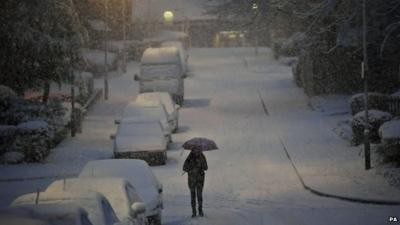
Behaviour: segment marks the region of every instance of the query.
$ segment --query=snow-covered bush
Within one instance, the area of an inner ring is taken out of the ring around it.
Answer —
[[[383,111],[388,111],[388,104],[389,96],[384,94],[378,93],[368,93],[368,109],[373,109]],[[360,94],[353,95],[350,100],[350,106],[352,115],[354,115],[361,111],[365,110],[364,98],[364,94],[362,93],[358,93]]]
[[[6,86],[2,85],[0,85],[0,100],[6,98],[11,97],[15,97],[17,96],[15,92],[10,88]]]
[[[391,94],[392,97],[399,97],[400,99],[400,90],[397,91]]]
[[[25,157],[25,161],[30,162],[39,162],[46,158],[50,152],[50,146],[51,138],[49,126],[47,122],[43,121],[31,121],[22,123],[17,126],[17,135],[15,140],[14,147],[15,151],[24,153]]]
[[[66,137],[66,125],[63,120],[66,110],[63,106],[61,100],[51,98],[47,105],[40,102],[30,101],[19,98],[7,98],[0,106],[4,110],[0,112],[0,124],[8,124],[0,127],[0,155],[4,155],[6,152],[15,151],[23,153],[26,161],[42,161],[49,153],[50,147],[54,146]]]
[[[289,56],[294,56],[299,55],[302,48],[304,48],[304,47],[306,40],[306,36],[304,33],[300,32],[296,32],[290,37],[284,41],[283,42],[280,49],[280,55]]]
[[[382,140],[384,156],[389,159],[392,160],[400,160],[400,120],[392,120],[394,121],[389,121],[384,123],[379,129],[379,134]]]
[[[88,49],[85,48],[81,49],[82,55],[82,56],[88,67],[87,69],[95,75],[99,75],[103,73],[104,71],[104,61],[105,57],[104,52],[103,50],[92,49]],[[116,69],[117,64],[118,56],[116,53],[108,52],[107,55],[107,66],[108,70],[112,70]]]
[[[0,155],[2,155],[8,151],[10,151],[15,140],[17,127],[10,125],[0,125]]]
[[[24,153],[13,151],[9,151],[11,152],[7,152],[1,156],[1,162],[5,164],[16,164],[20,163],[24,161],[25,157]]]
[[[369,136],[371,141],[375,142],[379,142],[379,137],[378,130],[381,125],[386,122],[392,119],[392,115],[389,113],[377,110],[369,110],[368,124],[370,133]],[[351,124],[353,133],[353,143],[356,145],[360,144],[363,140],[364,136],[364,128],[366,125],[365,115],[365,111],[362,111],[353,116]]]
[[[42,117],[45,111],[45,106],[39,102],[33,102],[29,101],[19,98],[9,97],[11,98],[6,98],[1,101],[0,106],[1,111],[0,112],[0,124],[15,125],[20,124],[18,123],[29,121],[31,118]]]

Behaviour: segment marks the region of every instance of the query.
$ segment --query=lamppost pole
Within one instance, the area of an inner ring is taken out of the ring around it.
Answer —
[[[107,31],[108,33],[107,18],[107,0],[104,0],[104,25],[105,23],[104,30],[104,99],[107,100],[108,100],[109,95],[108,90],[109,92],[108,81],[108,64],[107,60],[108,46],[108,36]]]
[[[367,14],[367,9],[366,0],[363,0],[362,4],[363,24],[363,54],[362,73],[362,77],[364,81],[364,95],[365,117],[364,138],[364,142],[365,164],[365,169],[367,170],[371,168],[370,150],[369,133],[369,118],[368,105],[369,101],[368,96],[368,64],[367,43]]]
[[[123,71],[125,74],[127,67],[126,69],[127,65],[126,46],[126,17],[125,13],[126,9],[126,0],[122,0],[122,7],[123,25],[122,29],[123,33],[123,47],[122,51],[123,57]]]
[[[255,23],[254,28],[254,32],[253,34],[255,39],[253,40],[255,41],[254,46],[255,55],[258,56],[258,19],[257,21],[258,13],[258,5],[257,3],[253,3],[252,5],[252,9],[254,13],[255,17],[254,16],[255,21],[254,21]]]

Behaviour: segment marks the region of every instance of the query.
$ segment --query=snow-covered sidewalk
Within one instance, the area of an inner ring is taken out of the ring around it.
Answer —
[[[359,147],[350,147],[348,142],[339,137],[333,130],[335,124],[348,110],[343,103],[348,101],[346,96],[337,96],[337,98],[344,97],[342,101],[331,99],[324,103],[327,108],[314,111],[309,105],[309,101],[301,89],[297,88],[291,78],[290,68],[285,66],[270,62],[265,58],[246,58],[253,73],[260,73],[264,72],[268,75],[260,88],[261,96],[269,113],[267,119],[270,125],[274,127],[277,138],[281,139],[295,166],[299,172],[307,187],[323,194],[331,195],[358,200],[396,201],[400,204],[400,190],[390,185],[387,180],[377,173],[374,168],[368,171],[364,171],[364,159]],[[313,99],[316,104],[319,99]]]
[[[59,178],[73,176],[78,174],[87,161],[97,159],[110,158],[112,155],[112,142],[109,138],[110,134],[115,131],[114,119],[120,115],[124,106],[130,101],[134,100],[137,93],[137,85],[133,80],[133,75],[138,71],[138,63],[133,62],[129,64],[127,73],[121,76],[116,76],[116,74],[111,74],[109,79],[110,95],[109,100],[105,101],[103,97],[90,109],[83,122],[82,127],[82,133],[79,133],[73,138],[69,136],[59,145],[53,149],[51,153],[44,163],[35,163],[12,165],[0,165],[0,181],[7,181],[30,180],[49,178]],[[95,81],[95,87],[103,87],[103,79],[100,78]]]

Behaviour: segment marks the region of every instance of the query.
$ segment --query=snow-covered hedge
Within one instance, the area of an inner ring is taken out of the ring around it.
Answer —
[[[388,111],[388,105],[387,103],[389,99],[389,96],[384,94],[378,93],[368,93],[368,109],[373,109],[383,111]],[[361,111],[365,110],[364,98],[364,94],[362,93],[358,93],[360,94],[353,95],[350,100],[351,113],[354,115]]]
[[[400,160],[400,120],[392,120],[394,121],[389,121],[384,123],[379,129],[379,134],[382,140],[383,149],[385,157],[389,159],[396,160]]]
[[[66,136],[66,125],[63,119],[66,110],[62,105],[60,100],[54,99],[50,99],[47,105],[39,102],[30,101],[19,98],[12,97],[4,99],[0,103],[0,125],[0,140],[0,157],[2,162],[9,163],[17,163],[22,153],[25,161],[34,162],[43,160],[49,153],[51,147],[55,145]],[[20,154],[8,152],[19,152]]]
[[[26,162],[39,162],[43,160],[47,157],[50,152],[51,132],[48,123],[44,121],[31,121],[22,123],[17,126],[17,134],[14,145],[14,151],[24,153]]]
[[[379,142],[380,138],[379,137],[378,130],[381,125],[386,122],[392,119],[392,115],[389,113],[377,110],[369,110],[369,115],[368,122],[370,130],[370,140],[374,142]],[[351,123],[353,134],[353,143],[357,145],[361,143],[363,141],[364,137],[364,128],[366,124],[365,115],[365,111],[362,111],[354,115]]]

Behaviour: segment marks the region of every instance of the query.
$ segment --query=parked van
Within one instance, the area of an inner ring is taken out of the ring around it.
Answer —
[[[173,99],[177,104],[182,105],[184,98],[184,91],[183,68],[180,57],[179,50],[175,47],[163,47],[159,48],[150,48],[146,49],[142,56],[140,70],[140,74],[135,76],[135,80],[139,82],[139,93],[152,92],[166,92],[170,93]]]
[[[183,45],[181,42],[177,41],[166,41],[161,44],[162,47],[176,47],[178,50],[180,55],[182,68],[183,70],[183,76],[186,77],[187,77],[188,67],[188,60],[189,56],[185,50]]]

